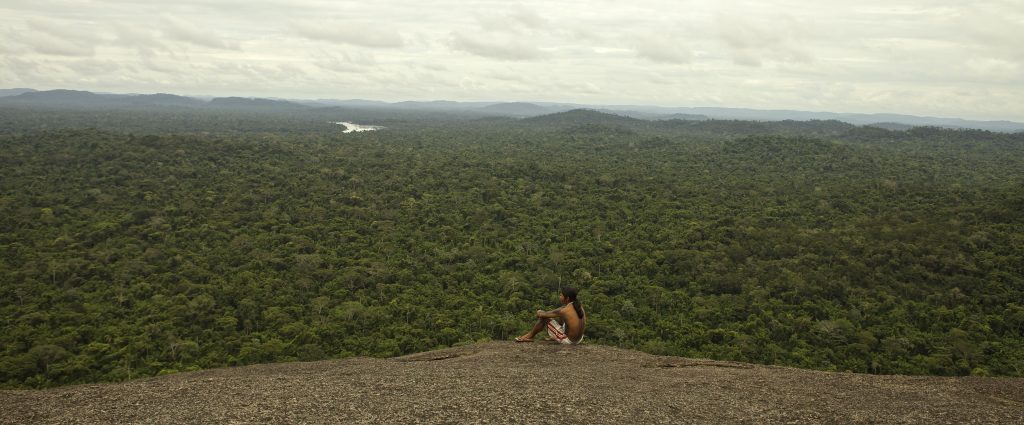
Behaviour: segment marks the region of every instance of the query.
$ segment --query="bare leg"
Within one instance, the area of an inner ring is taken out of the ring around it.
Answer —
[[[544,330],[547,323],[550,319],[543,318],[545,319],[539,319],[530,332],[521,336],[515,339],[518,342],[532,342],[535,335]]]

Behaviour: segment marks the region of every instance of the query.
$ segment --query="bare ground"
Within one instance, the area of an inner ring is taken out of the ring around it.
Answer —
[[[0,391],[0,423],[423,423],[638,423],[816,423],[1024,424],[1024,379],[1008,378],[875,376],[658,356],[597,345],[565,346],[546,343],[489,342],[389,359],[356,358],[315,362],[271,364],[198,371],[112,384],[80,385],[37,391]]]

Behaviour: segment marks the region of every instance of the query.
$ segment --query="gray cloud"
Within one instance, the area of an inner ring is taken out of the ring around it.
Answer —
[[[527,8],[522,5],[514,5],[512,8],[504,13],[494,14],[482,14],[475,17],[483,30],[488,31],[501,31],[514,32],[518,33],[530,30],[546,30],[551,24],[551,22],[532,9]]]
[[[560,81],[555,84],[558,90],[563,90],[577,94],[592,95],[602,94],[603,90],[597,85],[591,82],[584,81],[580,82],[573,81],[569,82],[565,81]]]
[[[181,63],[159,60],[149,57],[143,59],[140,65],[147,70],[164,74],[162,77],[177,75],[182,72]]]
[[[118,23],[112,26],[114,40],[110,43],[121,48],[134,49],[143,59],[149,59],[159,54],[173,55],[173,52],[166,43],[160,41],[161,35],[159,31],[148,28]]]
[[[783,25],[769,27],[734,15],[719,15],[720,36],[728,46],[738,49],[747,49],[768,48],[783,44],[786,38],[787,28]]]
[[[547,57],[546,53],[535,46],[523,42],[517,37],[508,37],[501,39],[490,39],[476,38],[459,32],[451,34],[450,46],[454,49],[487,58],[515,61],[524,61],[541,59]]]
[[[183,41],[194,45],[216,49],[239,50],[238,43],[222,39],[213,32],[211,28],[204,28],[192,22],[174,17],[165,15],[162,19],[163,28],[162,33],[165,37],[179,41]]]
[[[42,32],[56,37],[61,39],[79,41],[85,43],[95,43],[99,38],[95,33],[90,31],[90,25],[74,21],[56,20],[48,18],[34,17],[26,21],[28,27],[33,30]],[[83,34],[84,30],[89,32]]]
[[[21,38],[21,42],[35,51],[43,54],[63,56],[93,56],[95,52],[95,48],[91,45],[58,38],[48,34],[38,33]]]
[[[798,21],[788,16],[764,17],[760,20],[746,18],[741,15],[727,14],[719,14],[717,18],[720,38],[731,50],[734,63],[738,65],[759,67],[766,61],[806,63],[814,61],[811,53],[799,47],[805,32]]]
[[[290,28],[298,35],[310,39],[374,48],[402,48],[405,44],[400,34],[395,31],[377,26],[345,22],[310,22],[293,22]]]
[[[335,72],[350,73],[358,73],[367,71],[369,67],[374,66],[376,62],[372,54],[365,53],[359,54],[343,53],[339,56],[326,52],[320,52],[314,56],[313,63],[317,66],[323,69]]]
[[[122,69],[122,65],[112,60],[91,59],[83,59],[70,62],[65,62],[65,65],[74,70],[75,74],[93,76],[104,76],[118,73]]]
[[[733,52],[732,56],[734,64],[751,67],[761,67],[763,62],[759,56],[750,50],[741,50],[743,49]]]
[[[11,41],[19,42],[33,51],[44,54],[62,56],[85,57],[94,55],[97,40],[91,32],[81,36],[70,26],[76,23],[63,22],[44,18],[31,18],[26,21],[26,28],[22,31],[9,31],[6,38]]]
[[[3,73],[5,81],[9,84],[17,82],[31,82],[33,77],[38,78],[39,75],[47,75],[47,70],[42,67],[36,60],[25,60],[15,57],[6,55],[0,59],[0,68],[4,69]],[[7,81],[9,79],[12,81]]]
[[[968,12],[961,15],[954,21],[959,29],[982,47],[999,51],[1004,56],[1019,61],[1024,61],[1024,8],[1018,3],[1016,8],[1000,9],[981,3]]]
[[[634,50],[638,56],[652,61],[671,64],[686,64],[691,62],[694,57],[693,52],[688,49],[677,39],[672,39],[660,38],[652,36],[640,39],[635,43]]]

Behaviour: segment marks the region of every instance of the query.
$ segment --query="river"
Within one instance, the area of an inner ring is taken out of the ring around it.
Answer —
[[[335,122],[335,124],[342,125],[347,129],[342,132],[345,133],[358,132],[379,130],[384,128],[383,126],[365,125],[356,124],[347,122]]]

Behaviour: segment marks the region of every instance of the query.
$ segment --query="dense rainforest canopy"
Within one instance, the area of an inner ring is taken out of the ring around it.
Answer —
[[[31,387],[118,380],[186,370],[263,362],[322,359],[357,355],[390,356],[487,339],[508,339],[527,330],[534,310],[555,307],[559,285],[578,286],[590,318],[587,341],[665,354],[869,373],[1024,376],[1024,135],[930,128],[894,131],[835,122],[647,121],[579,110],[523,120],[331,108],[297,111],[96,111],[2,108],[0,116],[0,386]],[[385,130],[343,134],[333,120],[385,125]]]

